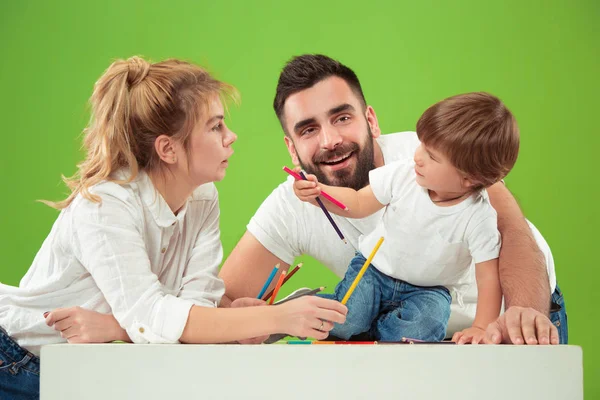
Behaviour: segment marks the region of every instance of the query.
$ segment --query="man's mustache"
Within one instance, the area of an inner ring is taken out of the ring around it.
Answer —
[[[347,154],[351,152],[355,152],[359,150],[358,144],[354,143],[349,143],[347,144],[343,144],[331,151],[327,150],[323,150],[314,156],[312,161],[316,164],[332,160],[341,156]]]

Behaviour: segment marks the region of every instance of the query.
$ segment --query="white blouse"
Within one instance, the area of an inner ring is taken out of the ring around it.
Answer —
[[[66,209],[62,210],[27,273],[17,287],[0,284],[0,324],[20,345],[38,355],[40,345],[67,341],[59,333],[45,324],[43,313],[54,309],[76,306],[104,313],[112,313],[134,343],[177,343],[183,331],[192,304],[215,308],[224,293],[224,284],[217,276],[223,253],[220,240],[218,194],[214,184],[205,184],[197,188],[176,216],[153,185],[147,174],[141,171],[133,182],[126,184],[102,182],[89,190],[103,199],[101,204],[90,202],[79,195]],[[127,171],[121,171],[115,176],[121,180],[127,176]]]

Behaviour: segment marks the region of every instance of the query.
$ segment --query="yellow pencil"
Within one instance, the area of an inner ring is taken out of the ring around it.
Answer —
[[[381,236],[376,245],[359,272],[352,284],[348,290],[341,303],[345,305],[358,284],[371,262],[385,238]]]

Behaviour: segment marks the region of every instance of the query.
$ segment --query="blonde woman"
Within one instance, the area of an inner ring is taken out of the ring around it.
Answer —
[[[236,136],[225,124],[222,99],[237,97],[234,88],[213,78],[202,68],[186,62],[170,60],[152,64],[138,57],[113,62],[96,84],[91,100],[92,119],[84,134],[87,156],[72,179],[65,179],[72,192],[65,201],[49,204],[61,212],[19,287],[0,286],[0,398],[31,398],[39,395],[39,347],[45,344],[64,342],[100,342],[120,339],[140,343],[217,343],[246,340],[259,342],[271,333],[284,332],[298,336],[326,337],[334,322],[343,323],[347,309],[338,302],[314,297],[298,299],[276,307],[262,307],[256,299],[239,299],[228,309],[217,308],[225,287],[217,275],[222,256],[217,192],[213,182],[224,178]]]

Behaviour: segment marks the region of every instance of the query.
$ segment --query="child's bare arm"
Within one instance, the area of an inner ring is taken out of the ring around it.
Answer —
[[[471,327],[456,333],[452,340],[460,344],[467,343],[478,343],[483,342],[487,326],[498,318],[502,300],[502,292],[500,284],[498,269],[498,258],[475,264],[478,293],[477,309],[474,321]]]
[[[386,206],[378,201],[369,185],[358,191],[350,188],[329,186],[319,183],[315,175],[310,174],[306,176],[307,180],[298,180],[294,182],[294,191],[299,199],[317,206],[316,197],[320,195],[321,191],[325,191],[330,195],[343,203],[348,207],[348,211],[344,211],[323,197],[319,197],[329,212],[342,216],[352,218],[363,218],[372,214]]]

